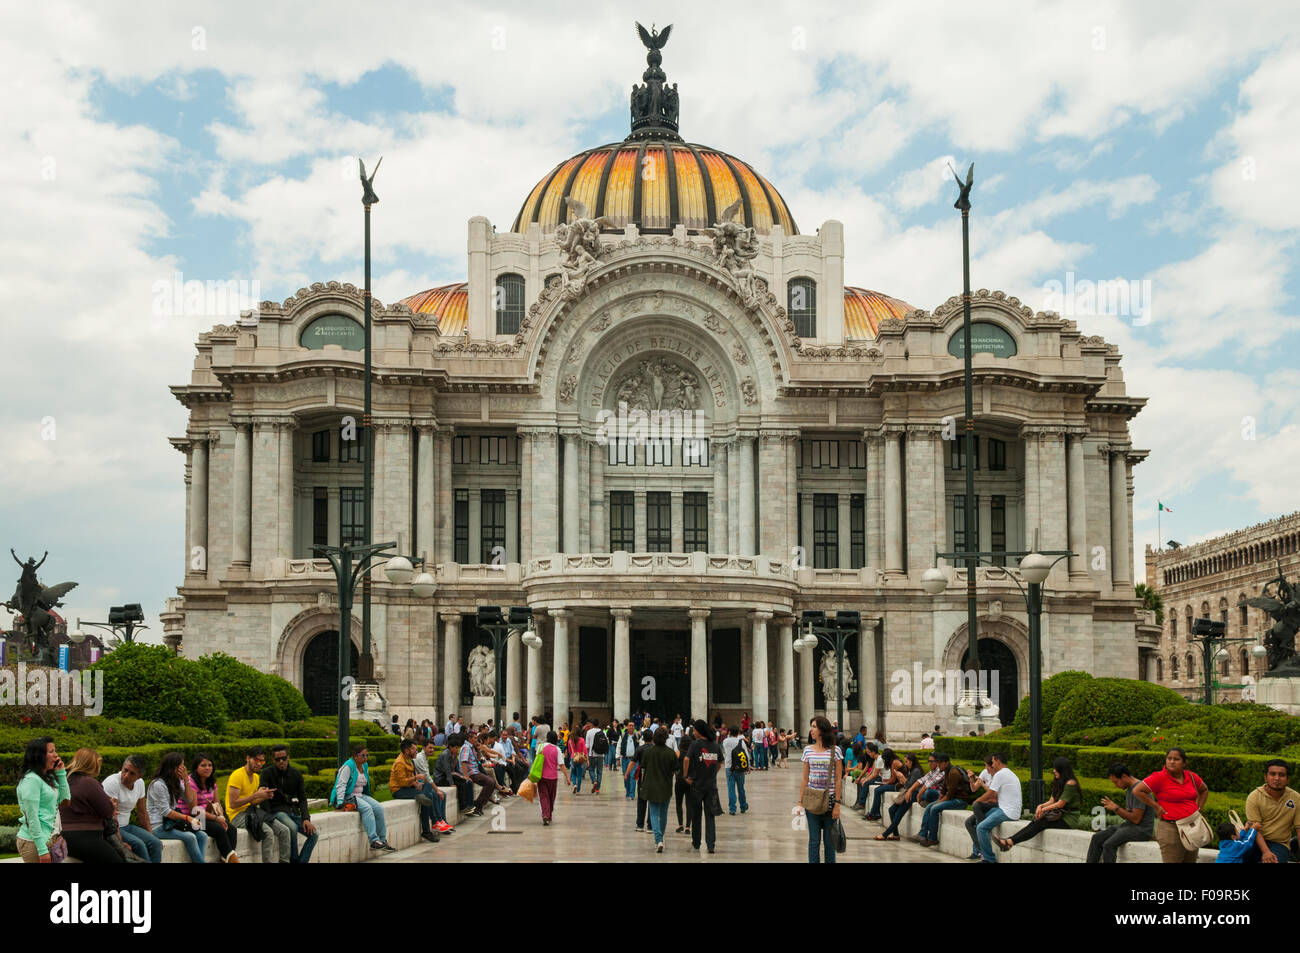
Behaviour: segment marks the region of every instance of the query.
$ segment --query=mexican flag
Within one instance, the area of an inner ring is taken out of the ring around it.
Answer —
[[[1158,502],[1158,511],[1167,512],[1173,513],[1173,510],[1161,502]]]

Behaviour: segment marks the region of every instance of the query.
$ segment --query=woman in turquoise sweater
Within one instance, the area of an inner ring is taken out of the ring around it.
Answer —
[[[16,789],[17,800],[22,812],[22,816],[16,839],[18,850],[24,862],[51,863],[50,842],[54,834],[56,816],[59,805],[68,801],[70,796],[66,769],[51,738],[42,737],[31,740],[25,748],[21,777]]]

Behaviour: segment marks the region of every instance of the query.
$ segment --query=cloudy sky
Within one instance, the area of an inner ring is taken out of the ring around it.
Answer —
[[[1163,536],[1188,542],[1296,510],[1300,456],[1300,259],[1300,10],[1285,2],[989,5],[692,3],[572,4],[111,3],[5,2],[7,28],[0,37],[0,244],[5,461],[0,470],[0,545],[26,555],[50,550],[44,581],[80,580],[67,614],[103,619],[108,604],[139,600],[153,618],[183,576],[183,459],[165,440],[184,431],[185,413],[166,388],[187,381],[196,334],[230,315],[165,313],[154,298],[156,283],[194,279],[257,282],[257,297],[280,300],[313,280],[362,281],[356,155],[384,156],[375,215],[375,294],[385,302],[465,275],[465,220],[481,213],[505,231],[532,185],[563,157],[626,135],[627,91],[645,66],[633,20],[675,25],[663,66],[680,90],[682,135],[745,158],[779,188],[804,232],[833,217],[846,224],[846,280],[930,309],[960,290],[960,231],[946,165],[976,163],[972,282],[1063,313],[1121,347],[1129,392],[1151,399],[1132,427],[1136,445],[1153,451],[1136,472],[1136,550],[1156,541],[1156,501],[1169,505]],[[1140,306],[1113,315],[1081,295],[1063,302],[1052,288],[1119,279],[1138,291]]]

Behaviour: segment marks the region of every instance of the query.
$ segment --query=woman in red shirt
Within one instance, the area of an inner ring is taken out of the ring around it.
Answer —
[[[1155,810],[1158,819],[1155,835],[1164,863],[1197,863],[1199,851],[1186,849],[1179,835],[1176,821],[1190,817],[1202,809],[1208,797],[1209,789],[1200,777],[1186,768],[1186,753],[1180,748],[1172,748],[1167,751],[1164,769],[1151,775],[1134,785],[1133,789],[1135,797]]]

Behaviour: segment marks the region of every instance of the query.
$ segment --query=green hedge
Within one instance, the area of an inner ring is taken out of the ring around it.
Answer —
[[[223,734],[231,738],[275,738],[279,739],[284,737],[284,728],[279,722],[260,719],[248,719],[239,721],[232,721],[227,723]]]
[[[16,838],[18,828],[15,826],[9,826],[0,826],[0,854],[11,853],[17,853]]]
[[[277,692],[266,674],[224,653],[218,652],[201,657],[197,663],[207,674],[214,686],[226,701],[228,717],[233,720],[258,719],[280,723],[283,719]]]
[[[1157,684],[1132,679],[1098,678],[1080,682],[1069,692],[1056,710],[1051,722],[1053,740],[1061,739],[1085,730],[1115,725],[1150,723],[1156,712],[1171,706],[1188,703],[1173,690]]]
[[[1109,765],[1117,761],[1125,763],[1134,776],[1141,778],[1164,768],[1164,751],[1133,751],[1116,748],[1068,745],[1045,742],[1042,747],[1044,774],[1050,777],[1051,763],[1057,755],[1068,757],[1078,775],[1105,780]],[[1266,755],[1217,754],[1188,752],[1188,767],[1203,778],[1213,792],[1233,792],[1242,796],[1263,783],[1265,765],[1272,757]],[[1026,767],[1029,763],[1029,742],[1024,740],[991,738],[943,737],[943,746],[952,757],[964,761],[981,762],[985,754],[1005,749],[1014,767]]]
[[[310,708],[301,692],[289,682],[280,676],[267,674],[267,678],[278,699],[282,720],[289,722],[309,719],[313,716]]]
[[[103,714],[112,717],[130,717],[171,725],[185,725],[219,732],[225,724],[227,710],[226,701],[213,683],[209,672],[198,663],[177,656],[166,646],[128,643],[107,654],[92,666],[92,670],[102,672],[104,680]]]
[[[1083,682],[1091,680],[1093,676],[1086,672],[1074,670],[1066,670],[1053,675],[1041,682],[1041,697],[1040,728],[1045,734],[1049,732],[1056,712],[1061,703],[1073,689]],[[1030,708],[1028,696],[1024,697],[1016,711],[1011,730],[1019,734],[1027,735],[1030,730]]]

